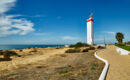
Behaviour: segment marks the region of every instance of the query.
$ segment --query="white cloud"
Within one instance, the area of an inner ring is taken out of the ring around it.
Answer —
[[[109,31],[104,31],[104,33],[111,34],[113,34],[114,36],[115,32]]]
[[[31,15],[33,16],[29,15],[21,15],[23,16],[33,18],[41,18],[42,17],[43,18],[49,16],[47,15],[41,14],[43,15],[39,14],[37,15]]]
[[[61,38],[63,39],[61,40],[76,40],[80,38],[69,36],[65,36]]]
[[[15,15],[4,15],[0,16],[0,36],[3,37],[1,36],[6,36],[14,34],[24,35],[35,30],[33,28],[33,23],[32,23],[29,21],[23,18],[21,19],[15,19]]]
[[[34,31],[33,26],[34,24],[30,21],[24,18],[20,18],[18,17],[22,15],[7,15],[4,13],[11,9],[14,5],[16,1],[17,0],[0,0],[0,8],[1,6],[0,13],[0,37],[11,35],[17,34],[18,35],[24,35],[30,32]]]
[[[38,36],[49,35],[47,33],[34,33],[32,34]]]
[[[15,4],[16,0],[0,0],[0,14],[2,14],[6,12],[12,8]]]

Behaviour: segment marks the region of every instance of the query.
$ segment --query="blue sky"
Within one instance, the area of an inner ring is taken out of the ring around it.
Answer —
[[[130,2],[129,0],[0,0],[0,44],[70,44],[75,43],[80,41],[82,42],[86,42],[86,19],[88,19],[92,11],[94,15],[94,39],[95,43],[103,43],[105,37],[107,42],[116,42],[115,37],[115,33],[118,32],[122,32],[125,36],[124,42],[125,41],[130,41],[130,4],[129,6]]]

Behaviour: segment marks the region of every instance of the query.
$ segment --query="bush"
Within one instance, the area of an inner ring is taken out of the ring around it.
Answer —
[[[104,49],[106,47],[100,46],[98,46],[97,49]]]
[[[10,60],[11,58],[10,59],[10,54],[6,53],[3,54],[5,60]]]
[[[18,54],[14,51],[7,51],[9,50],[2,52],[5,53],[8,55],[13,56],[17,56]]]
[[[125,46],[125,44],[116,44],[116,46]]]
[[[0,55],[3,55],[3,50],[0,50]]]
[[[86,49],[83,49],[82,52],[88,52],[90,50]]]
[[[76,53],[80,52],[80,49],[69,49],[64,52],[66,53]]]
[[[127,44],[130,45],[130,41],[128,41]]]
[[[95,47],[90,46],[89,49],[90,50],[95,50]]]
[[[3,51],[2,53],[4,57],[4,59],[10,59],[10,56],[16,56],[20,57],[20,55],[19,55],[14,51],[10,51],[6,50],[8,51]]]
[[[85,43],[84,43],[79,42],[75,44],[73,45],[68,46],[71,48],[73,47],[77,48],[84,47],[88,47],[89,45]]]
[[[21,52],[24,50],[20,49],[18,50]]]
[[[76,46],[75,45],[71,45],[68,47],[72,48]]]
[[[36,48],[32,48],[34,49],[30,52],[37,52],[37,49]]]

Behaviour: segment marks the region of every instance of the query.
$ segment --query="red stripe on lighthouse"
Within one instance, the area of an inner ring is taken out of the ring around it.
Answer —
[[[87,22],[93,21],[93,19],[88,19]]]

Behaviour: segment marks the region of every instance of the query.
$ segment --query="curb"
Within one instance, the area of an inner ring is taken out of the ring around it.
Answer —
[[[117,46],[114,47],[116,47],[116,51],[121,55],[129,55],[130,51],[124,49]]]
[[[99,79],[97,80],[105,80],[107,73],[109,65],[108,61],[98,56],[97,55],[97,50],[94,54],[95,57],[104,62],[105,62],[105,66],[104,69],[103,69],[101,74],[100,75]]]

